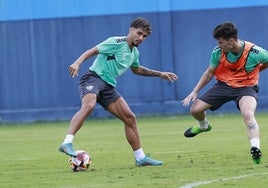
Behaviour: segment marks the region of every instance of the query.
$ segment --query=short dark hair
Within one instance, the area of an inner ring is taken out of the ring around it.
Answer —
[[[223,38],[223,39],[227,40],[231,38],[233,38],[237,40],[237,37],[238,31],[236,27],[233,23],[230,22],[226,22],[221,24],[217,26],[216,26],[213,32],[213,37],[216,39]]]
[[[150,22],[147,20],[143,18],[137,18],[131,22],[131,27],[135,28],[139,28],[147,32],[148,34],[149,35],[150,35],[152,31]]]

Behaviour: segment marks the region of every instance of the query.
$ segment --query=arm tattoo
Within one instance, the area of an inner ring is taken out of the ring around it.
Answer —
[[[159,76],[162,74],[158,71],[152,70],[142,66],[141,65],[136,73],[137,74],[143,76]]]

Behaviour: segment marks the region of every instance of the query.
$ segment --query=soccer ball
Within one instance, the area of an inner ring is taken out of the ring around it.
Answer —
[[[74,172],[81,171],[86,171],[89,167],[91,164],[91,158],[89,154],[85,151],[81,150],[77,150],[76,152],[77,156],[76,158],[72,157],[69,158],[69,161],[70,167]]]

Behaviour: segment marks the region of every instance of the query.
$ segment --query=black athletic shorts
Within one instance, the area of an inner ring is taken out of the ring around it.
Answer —
[[[213,106],[209,109],[213,111],[218,109],[219,108],[224,104],[232,100],[236,102],[237,107],[239,110],[239,100],[244,96],[251,96],[255,97],[256,101],[258,100],[258,96],[257,95],[259,88],[259,86],[257,85],[249,87],[245,87],[235,88],[229,86],[223,82],[218,81],[214,86],[203,94],[199,99]]]
[[[93,93],[97,95],[97,103],[98,103],[105,109],[113,102],[122,96],[117,92],[113,86],[109,84],[104,81],[93,71],[88,71],[88,72],[84,74],[81,78],[79,82],[79,88],[81,100],[86,94],[91,93]]]

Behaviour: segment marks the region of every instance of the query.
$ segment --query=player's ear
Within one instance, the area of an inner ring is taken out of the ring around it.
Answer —
[[[236,41],[234,38],[230,38],[229,40],[232,44],[233,43]]]
[[[136,29],[134,27],[130,27],[129,32],[132,32]]]

